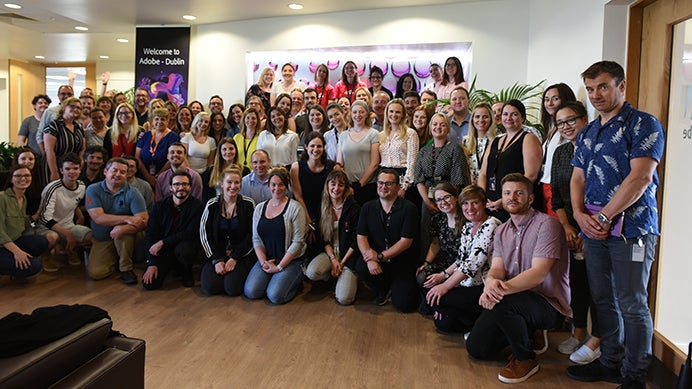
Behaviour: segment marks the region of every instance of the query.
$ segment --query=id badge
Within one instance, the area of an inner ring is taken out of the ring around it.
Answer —
[[[496,179],[493,175],[493,177],[490,177],[488,183],[488,191],[495,191],[496,189]]]
[[[642,239],[641,238],[637,238],[637,242],[635,242],[632,246],[632,261],[635,262],[643,262],[645,257],[646,246]]]
[[[156,173],[156,167],[154,163],[153,163],[151,164],[150,164],[149,168],[149,172],[151,175],[155,175]]]

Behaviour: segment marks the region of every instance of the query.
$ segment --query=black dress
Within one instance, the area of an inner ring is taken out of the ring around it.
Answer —
[[[486,175],[486,191],[488,199],[492,201],[496,201],[502,197],[502,191],[501,182],[505,175],[512,173],[517,173],[524,174],[523,143],[525,138],[528,133],[523,130],[511,138],[507,135],[500,137],[494,139],[490,147]],[[509,219],[509,215],[505,210],[501,210],[488,212],[492,215],[504,222]],[[506,149],[502,152],[499,152],[500,145]]]

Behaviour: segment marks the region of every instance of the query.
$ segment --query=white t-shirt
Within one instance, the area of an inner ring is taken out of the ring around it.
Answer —
[[[206,140],[203,144],[196,141],[191,133],[187,133],[180,141],[188,145],[188,159],[191,168],[201,174],[203,174],[207,168],[207,164],[209,156],[216,147],[216,142],[214,138],[206,135]]]

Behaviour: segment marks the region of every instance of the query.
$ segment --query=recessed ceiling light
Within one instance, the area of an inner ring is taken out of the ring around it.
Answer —
[[[197,17],[193,15],[183,15],[183,19],[192,21],[197,19]]]
[[[111,58],[107,55],[100,55],[99,58],[104,59],[108,59]]]
[[[35,56],[34,57],[34,58],[39,59],[45,59],[45,57],[41,55],[37,55]]]
[[[128,39],[122,38],[117,38],[117,42],[122,43],[128,43],[129,41]]]
[[[8,8],[15,9],[21,9],[22,7],[22,6],[17,4],[11,3],[5,3],[4,6]]]
[[[84,31],[88,31],[88,28],[83,26],[77,26],[73,28],[77,29],[75,30]]]
[[[288,4],[288,7],[293,10],[302,10],[304,8],[302,4],[296,3],[292,3]]]

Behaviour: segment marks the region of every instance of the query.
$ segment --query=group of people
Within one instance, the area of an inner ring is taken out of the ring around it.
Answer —
[[[338,304],[353,304],[360,283],[372,290],[376,306],[391,302],[398,311],[431,314],[438,330],[465,334],[468,353],[478,359],[492,358],[509,346],[512,356],[497,378],[506,383],[523,382],[540,369],[536,355],[547,350],[547,332],[570,317],[575,331],[557,349],[576,363],[566,374],[575,380],[622,382],[624,387],[642,387],[651,354],[652,321],[647,305],[647,284],[657,238],[656,167],[663,153],[663,129],[654,117],[631,107],[624,99],[625,81],[622,66],[610,61],[596,62],[582,74],[589,99],[600,115],[592,121],[567,84],[554,84],[545,89],[541,112],[545,134],[526,126],[526,108],[519,100],[470,107],[459,60],[451,56],[443,67],[431,65],[433,80],[420,96],[415,90],[397,90],[394,98],[376,80],[383,72],[373,66],[370,90],[358,79],[354,62],[345,63],[341,82],[331,88],[326,65],[317,67],[314,88],[294,80],[292,64],[282,66],[283,81],[274,82],[274,72],[265,70],[247,93],[245,104],[234,104],[225,119],[220,95],[210,98],[209,115],[197,101],[185,107],[155,106],[145,90],[136,90],[134,107],[127,102],[99,106],[82,116],[85,99],[59,95],[62,104],[43,132],[38,152],[28,146],[18,153],[5,192],[0,193],[0,271],[22,279],[52,265],[48,252],[87,247],[86,269],[91,279],[105,279],[117,270],[125,284],[139,283],[132,264],[139,259],[147,261],[141,280],[146,289],[159,289],[172,270],[180,274],[184,287],[195,285],[194,265],[200,263],[201,291],[208,295],[223,293],[282,304],[291,301],[301,290],[304,275],[314,282],[333,282]],[[37,95],[35,110],[45,110],[49,98]],[[450,106],[440,106],[435,100],[448,94]],[[592,335],[586,331],[589,309],[592,317]],[[413,79],[400,82],[402,89],[416,85]]]

